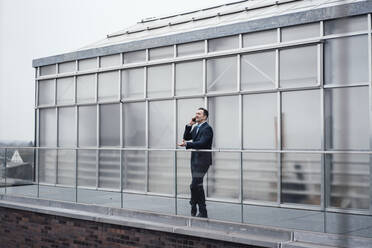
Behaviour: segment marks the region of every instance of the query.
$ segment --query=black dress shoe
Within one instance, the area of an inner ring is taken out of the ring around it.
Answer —
[[[196,205],[192,205],[191,208],[191,216],[195,217],[197,212],[197,208]]]
[[[204,218],[208,218],[207,212],[199,212],[199,215],[198,213],[197,217]]]

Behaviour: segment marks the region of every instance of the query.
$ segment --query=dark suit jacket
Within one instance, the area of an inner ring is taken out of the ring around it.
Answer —
[[[190,140],[194,140],[191,142],[186,142],[186,149],[211,149],[212,145],[213,135],[213,131],[210,125],[205,122],[199,129],[197,134],[196,131],[196,127],[192,130],[192,126],[186,125],[184,134],[183,139],[187,141]],[[212,156],[211,152],[199,152],[193,151],[191,155],[191,165],[201,165],[208,166],[212,164]]]

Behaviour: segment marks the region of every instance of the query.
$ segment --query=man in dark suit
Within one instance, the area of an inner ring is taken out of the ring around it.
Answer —
[[[198,217],[208,218],[206,206],[205,201],[205,195],[203,185],[203,181],[204,177],[207,172],[209,167],[212,163],[212,156],[211,152],[201,151],[191,151],[191,167],[192,181],[190,186],[191,194],[191,198],[190,202],[191,206],[191,215],[196,217],[197,209],[197,204],[199,208]],[[185,149],[211,149],[212,145],[213,135],[213,131],[210,125],[206,122],[209,114],[207,110],[203,108],[199,108],[196,113],[196,115],[185,128],[183,139],[183,142],[179,145],[187,148]]]

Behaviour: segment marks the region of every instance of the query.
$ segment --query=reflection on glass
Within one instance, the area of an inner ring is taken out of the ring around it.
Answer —
[[[286,153],[282,155],[282,168],[281,201],[284,203],[291,203],[315,205],[320,205],[321,183],[321,154],[310,154]]]
[[[244,200],[253,200],[264,201],[277,202],[278,173],[277,166],[278,166],[277,159],[278,155],[274,153],[243,153],[243,194]]]
[[[240,170],[240,153],[231,153],[213,152],[213,163],[210,167],[208,171],[208,176],[204,179],[207,180],[208,186],[207,197],[226,199],[238,199],[240,192],[240,182],[239,178]]]

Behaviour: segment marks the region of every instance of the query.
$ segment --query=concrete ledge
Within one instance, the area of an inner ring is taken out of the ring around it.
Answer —
[[[50,215],[90,221],[132,227],[142,229],[185,235],[215,240],[224,241],[248,245],[260,247],[287,248],[340,247],[365,248],[372,247],[372,239],[352,236],[346,236],[323,233],[308,232],[299,230],[291,230],[272,227],[253,225],[220,221],[190,217],[161,214],[151,212],[139,211],[93,205],[81,204],[23,197],[0,195],[0,207],[15,209]]]

